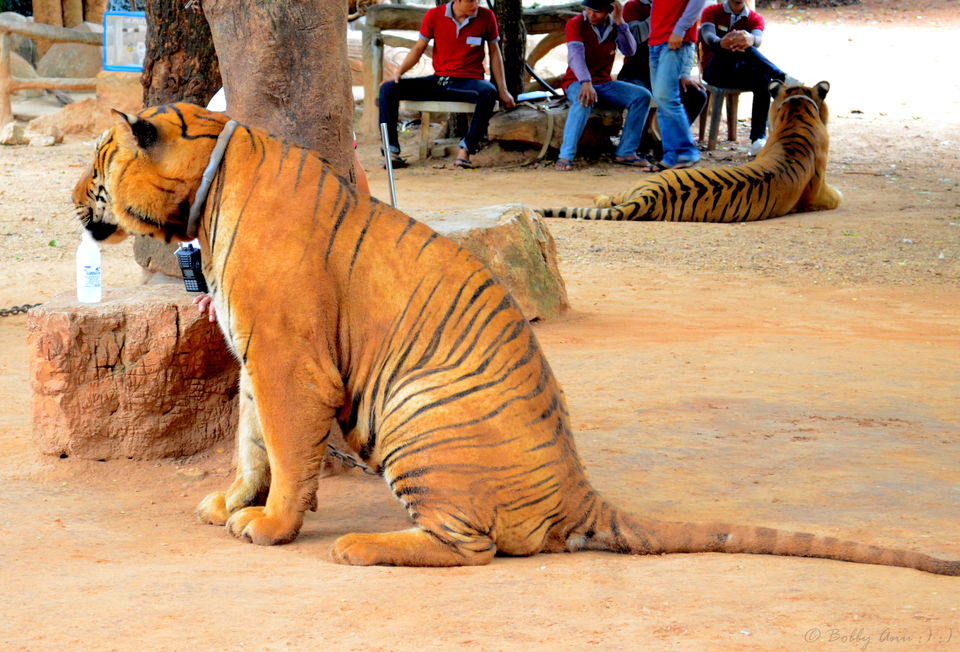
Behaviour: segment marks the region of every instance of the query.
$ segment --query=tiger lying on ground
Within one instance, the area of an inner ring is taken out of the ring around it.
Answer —
[[[335,541],[332,557],[340,563],[446,566],[488,563],[497,552],[516,555],[588,549],[640,554],[714,551],[806,556],[917,568],[936,573],[958,575],[960,564],[915,553],[751,526],[658,521],[629,514],[610,504],[590,486],[575,447],[564,397],[528,323],[505,288],[466,250],[406,215],[354,189],[314,153],[241,124],[227,141],[232,120],[192,105],[176,104],[147,109],[136,116],[121,114],[99,141],[93,167],[75,188],[74,198],[82,224],[100,241],[117,241],[129,233],[183,241],[193,237],[192,212],[204,254],[203,268],[224,335],[242,365],[237,475],[230,488],[207,496],[197,508],[203,522],[223,525],[236,537],[264,545],[289,542],[298,535],[306,509],[315,507],[318,473],[332,423],[338,420],[350,448],[383,478],[411,516],[415,528],[383,534],[346,534]],[[228,143],[221,163],[211,153],[218,141]],[[202,175],[213,181],[204,202]]]
[[[546,217],[577,218],[595,220],[624,220],[714,222],[745,222],[781,216],[789,213],[834,209],[839,205],[842,193],[825,182],[829,143],[827,128],[828,111],[823,101],[830,87],[829,82],[823,81],[812,87],[786,86],[780,82],[771,83],[770,90],[773,100],[769,114],[770,134],[766,145],[752,161],[735,167],[667,170],[642,179],[628,190],[611,198],[602,195],[594,199],[598,208],[545,208],[537,211]]]

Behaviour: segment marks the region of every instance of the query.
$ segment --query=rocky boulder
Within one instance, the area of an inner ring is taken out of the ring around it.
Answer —
[[[501,205],[465,211],[445,211],[415,216],[442,234],[454,240],[486,264],[494,274],[510,291],[530,321],[555,318],[569,308],[565,285],[559,271],[555,243],[544,221],[528,207],[520,205]]]
[[[33,394],[33,432],[35,441],[42,453],[94,459],[128,458],[149,459],[190,455],[235,437],[239,367],[227,348],[218,327],[199,314],[180,284],[107,289],[102,304],[78,304],[73,294],[63,294],[30,311],[28,318],[28,343]]]
[[[559,103],[551,101],[533,105],[520,105],[516,109],[495,114],[489,123],[488,138],[493,142],[504,142],[539,147],[546,143],[554,149],[560,149],[568,110],[566,102]],[[615,108],[599,108],[592,112],[578,146],[578,154],[595,153],[603,153],[612,150],[611,137],[617,135],[621,129],[623,111]]]
[[[41,77],[82,78],[95,78],[102,68],[102,47],[77,43],[53,43],[37,64],[36,71]],[[90,23],[83,23],[74,28],[95,33],[102,33],[102,26]]]
[[[15,77],[22,80],[30,80],[38,78],[39,76],[33,67],[28,61],[15,52],[10,54],[11,74]],[[42,89],[23,89],[13,93],[13,97],[18,98],[31,98],[43,96],[44,92]]]

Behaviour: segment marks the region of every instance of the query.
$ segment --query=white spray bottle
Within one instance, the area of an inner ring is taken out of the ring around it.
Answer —
[[[81,242],[77,250],[76,260],[77,274],[77,301],[85,303],[96,303],[101,301],[102,295],[101,272],[101,255],[98,243],[94,239],[89,230],[83,228]]]

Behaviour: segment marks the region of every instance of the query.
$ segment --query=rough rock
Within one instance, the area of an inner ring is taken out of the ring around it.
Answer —
[[[35,147],[48,147],[62,142],[63,138],[63,132],[56,124],[45,125],[37,129],[30,128],[35,126],[31,123],[25,132],[24,137],[28,144]]]
[[[30,311],[28,318],[28,343],[33,394],[33,432],[35,441],[42,453],[94,459],[124,458],[151,459],[191,455],[234,437],[237,417],[238,365],[226,347],[219,329],[196,310],[191,297],[177,284],[106,289],[102,304],[78,304],[73,294],[63,294]]]
[[[500,205],[465,211],[447,211],[415,216],[442,234],[452,239],[483,261],[500,281],[508,288],[529,320],[550,319],[558,316],[569,307],[564,281],[559,271],[555,243],[544,221],[528,207],[520,205]]]
[[[32,132],[42,132],[52,127],[56,126],[67,140],[88,139],[97,137],[107,128],[112,125],[112,119],[108,111],[100,109],[93,98],[72,103],[53,113],[38,117],[28,123],[28,130]]]
[[[143,89],[140,73],[117,71],[102,71],[96,75],[96,103],[101,110],[108,113],[112,109],[128,113],[136,113],[143,109]]]
[[[33,134],[27,138],[28,144],[34,147],[49,147],[55,145],[57,142],[55,136],[44,134]]]
[[[134,239],[133,249],[135,261],[143,268],[146,275],[150,277],[158,274],[181,280],[182,276],[178,262],[174,254],[178,247],[178,243],[168,243],[152,238],[139,236]]]
[[[32,68],[36,61],[37,53],[36,45],[33,39],[16,34],[12,34],[12,53],[21,57]],[[32,19],[26,17],[18,13],[10,11],[0,12],[0,21],[17,22],[33,22]],[[16,64],[14,64],[14,70],[13,74],[18,77],[23,76],[16,72]]]
[[[542,110],[522,105],[511,111],[501,112],[494,115],[489,124],[488,137],[491,141],[500,141],[523,144],[540,147],[547,141],[552,148],[559,149],[569,108],[564,102],[558,106],[553,102],[540,104]],[[578,146],[578,153],[587,153],[590,149],[600,154],[611,149],[610,137],[618,134],[622,125],[622,110],[611,108],[602,108],[593,111],[588,121]]]
[[[102,47],[98,46],[75,43],[53,43],[37,64],[37,73],[42,77],[89,78],[96,77],[102,68]],[[102,33],[102,26],[91,23],[83,23],[74,28],[95,33]]]
[[[20,124],[12,121],[0,127],[0,145],[6,145],[10,146],[17,145],[21,145],[25,143],[24,132],[24,127]]]
[[[24,80],[35,79],[39,76],[32,65],[28,61],[15,52],[10,55],[11,73],[14,77]],[[30,98],[43,96],[44,92],[42,89],[24,89],[13,93],[13,97],[18,98]]]

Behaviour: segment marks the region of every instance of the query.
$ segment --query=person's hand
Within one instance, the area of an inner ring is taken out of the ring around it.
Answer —
[[[388,77],[385,75],[380,85],[381,86],[389,82],[400,82],[401,74],[398,67],[393,75]]]
[[[501,91],[499,96],[501,105],[507,110],[512,109],[517,105],[514,98],[509,92],[505,91]]]
[[[728,50],[738,52],[744,51],[753,45],[754,40],[753,35],[742,30],[735,30],[725,35],[720,42],[721,47]]]
[[[681,89],[685,91],[689,88],[694,88],[704,92],[705,88],[697,81],[691,78],[685,77],[681,77],[680,82]]]
[[[592,83],[588,81],[581,84],[578,100],[583,107],[591,107],[596,103],[598,98],[597,93]]]
[[[623,24],[623,6],[619,1],[615,0],[612,4],[612,14],[614,21],[617,25]]]
[[[668,49],[673,50],[679,49],[683,43],[683,37],[674,33],[671,33],[668,40]]]
[[[210,322],[216,322],[216,314],[215,307],[212,301],[212,297],[208,294],[201,294],[193,299],[193,304],[197,306],[200,313],[208,312],[208,317]]]

